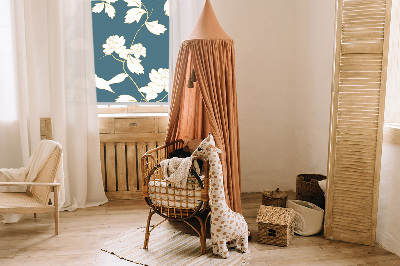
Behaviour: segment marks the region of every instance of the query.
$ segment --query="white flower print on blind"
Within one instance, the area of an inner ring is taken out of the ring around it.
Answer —
[[[156,98],[159,93],[163,92],[163,90],[167,91],[168,90],[169,80],[169,71],[170,70],[161,68],[157,71],[154,68],[149,75],[151,82],[146,87],[142,87],[142,88],[138,90],[146,94],[146,99],[149,101]]]

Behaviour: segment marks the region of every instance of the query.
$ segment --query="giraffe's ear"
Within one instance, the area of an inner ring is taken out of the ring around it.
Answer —
[[[210,145],[212,149],[214,149],[217,153],[222,154],[222,151],[220,149],[213,145]]]

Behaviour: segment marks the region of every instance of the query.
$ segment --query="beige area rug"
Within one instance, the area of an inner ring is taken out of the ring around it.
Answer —
[[[143,245],[145,232],[145,228],[133,229],[117,237],[116,239],[106,242],[102,250],[117,256],[120,258],[136,263],[150,266],[157,265],[244,265],[250,258],[249,253],[244,254],[235,250],[230,250],[230,257],[227,259],[212,255],[211,240],[207,238],[207,251],[205,255],[201,255],[199,237],[189,235],[179,231],[161,227],[157,227],[150,234],[149,246],[148,250],[143,249]]]

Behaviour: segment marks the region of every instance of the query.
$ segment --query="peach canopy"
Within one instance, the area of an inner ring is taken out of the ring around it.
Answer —
[[[207,0],[203,11],[189,40],[184,41],[181,45],[176,65],[171,99],[169,123],[166,139],[166,144],[178,139],[190,138],[195,139],[204,139],[210,131],[215,139],[217,147],[222,150],[221,160],[224,174],[224,181],[227,204],[236,212],[241,212],[241,190],[239,136],[236,87],[235,76],[235,56],[233,40],[223,31],[217,20],[210,4]],[[196,77],[193,88],[188,88],[188,79],[194,69]]]

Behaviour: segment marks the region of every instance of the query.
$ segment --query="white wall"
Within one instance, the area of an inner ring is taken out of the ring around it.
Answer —
[[[301,1],[291,0],[253,0],[249,1],[229,0],[213,0],[212,5],[222,26],[235,42],[236,54],[236,69],[241,149],[242,191],[249,192],[273,189],[277,187],[284,189],[294,189],[296,173],[319,173],[326,174],[328,138],[330,91],[333,52],[334,1],[306,0]]]
[[[293,128],[294,108],[294,86],[296,26],[296,5],[294,0],[285,1],[263,0],[242,1],[236,0],[211,1],[222,27],[235,42],[236,56],[236,67],[241,154],[242,186],[242,191],[259,191],[265,188],[279,186],[287,188],[291,186],[290,178],[294,173],[292,168],[293,162],[294,132]]]
[[[400,201],[400,195],[399,191],[400,187],[400,146],[389,143],[385,143],[382,148],[382,156],[379,194],[378,209],[377,234],[377,242],[390,251],[395,253],[400,256],[400,216],[398,204]],[[400,97],[400,81],[398,74],[400,67],[400,36],[399,32],[400,20],[400,1],[393,1],[392,6],[392,16],[389,47],[388,75],[386,101],[385,106],[385,122],[400,123],[400,109],[398,104]],[[394,132],[399,133],[398,129]]]
[[[380,179],[381,179],[378,206],[377,237],[377,242],[390,251],[395,253],[400,256],[400,214],[399,210],[400,194],[399,192],[400,188],[400,146],[396,146],[391,144],[384,144],[382,148],[382,167]]]
[[[296,2],[297,6],[297,31],[296,54],[295,108],[295,173],[314,173],[327,174],[328,147],[329,137],[330,109],[332,74],[332,70],[334,54],[334,36],[335,8],[335,0],[322,1],[318,0],[304,0]]]

